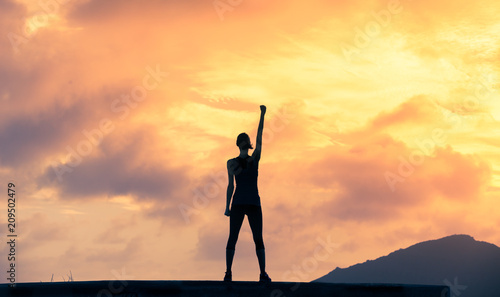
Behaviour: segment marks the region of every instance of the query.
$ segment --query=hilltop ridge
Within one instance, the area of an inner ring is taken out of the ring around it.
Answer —
[[[458,234],[418,243],[403,249],[397,250],[387,255],[345,268],[338,267],[326,275],[315,280],[314,282],[347,283],[401,283],[412,284],[441,285],[445,284],[460,292],[462,297],[475,296],[490,297],[497,297],[500,290],[498,279],[500,275],[500,248],[492,243],[477,241],[471,236],[463,234]]]

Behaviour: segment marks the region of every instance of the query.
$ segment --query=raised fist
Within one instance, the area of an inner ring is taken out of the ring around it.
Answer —
[[[260,105],[260,109],[262,113],[266,113],[266,106],[264,105]]]

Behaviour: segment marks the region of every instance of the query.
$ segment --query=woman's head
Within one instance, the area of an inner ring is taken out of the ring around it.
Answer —
[[[244,133],[240,133],[237,138],[236,145],[241,149],[253,149],[253,147],[250,141],[248,134]]]

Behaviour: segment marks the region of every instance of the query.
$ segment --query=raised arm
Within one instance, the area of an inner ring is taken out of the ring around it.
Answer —
[[[252,153],[252,157],[257,161],[261,160],[260,159],[262,148],[262,137],[264,125],[264,117],[267,109],[265,105],[261,105],[260,107],[261,111],[260,119],[257,133],[256,142],[256,146],[254,152]]]

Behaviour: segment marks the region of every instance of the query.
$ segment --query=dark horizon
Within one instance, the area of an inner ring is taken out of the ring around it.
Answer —
[[[202,279],[220,280],[224,275],[230,218],[224,216],[228,182],[227,161],[240,153],[235,141],[240,132],[248,133],[255,153],[260,104],[267,106],[258,175],[258,188],[263,218],[262,237],[265,247],[266,270],[273,281],[311,282],[337,267],[348,267],[417,243],[459,233],[499,246],[500,143],[499,56],[500,1],[359,0],[337,1],[139,0],[50,0],[44,1],[0,0],[0,191],[2,198],[0,221],[16,220],[15,230],[3,229],[4,243],[0,247],[0,268],[5,271],[2,283],[14,263],[17,283],[61,281],[71,272],[76,281],[121,277],[129,280]],[[246,217],[237,241],[232,269],[234,281],[258,281],[260,268],[251,229]],[[15,236],[15,261],[8,259],[11,248],[7,234]],[[9,193],[18,199],[9,207]]]

